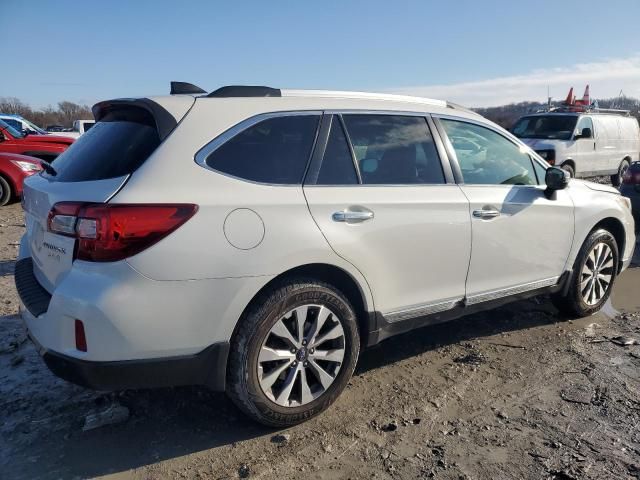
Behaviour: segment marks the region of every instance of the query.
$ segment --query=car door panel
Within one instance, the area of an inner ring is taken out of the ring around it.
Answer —
[[[463,299],[465,292],[465,280],[469,264],[471,235],[468,201],[457,185],[434,185],[430,186],[368,186],[344,187],[306,186],[304,190],[312,216],[334,251],[357,268],[367,280],[372,291],[376,308],[384,314],[396,314]],[[334,213],[349,210],[357,211],[365,208],[374,213],[373,217],[364,221],[351,223],[334,220]]]
[[[454,184],[449,165],[442,161],[440,138],[432,135],[426,117],[406,114],[346,114],[331,116],[327,142],[317,141],[327,148],[315,159],[322,164],[310,167],[311,184],[305,184],[304,192],[313,218],[334,251],[357,268],[366,279],[372,292],[376,308],[390,321],[398,321],[436,311],[446,310],[465,297],[465,284],[471,249],[471,227],[468,202],[458,185]]]
[[[545,197],[545,188],[540,179],[544,167],[540,164],[535,166],[526,147],[503,133],[471,120],[444,117],[436,122],[459,177],[461,188],[468,200],[472,225],[472,251],[466,287],[467,304],[471,304],[555,284],[566,269],[566,263],[573,242],[574,226],[573,203],[567,191],[559,191],[549,198]]]
[[[544,194],[544,187],[537,186],[463,185],[462,190],[469,200],[472,216],[473,248],[466,291],[469,304],[481,301],[494,292],[529,285],[530,289],[555,284],[564,270],[573,239],[573,203],[567,191],[557,191],[553,199],[547,199]],[[473,215],[475,211],[485,209],[489,206],[500,212],[495,218],[483,219]]]

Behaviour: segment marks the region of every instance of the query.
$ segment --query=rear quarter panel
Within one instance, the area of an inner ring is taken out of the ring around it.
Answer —
[[[170,235],[152,247],[126,260],[133,268],[150,279],[161,281],[216,279],[265,276],[270,278],[295,267],[312,263],[324,263],[334,265],[346,271],[360,284],[368,308],[373,309],[373,302],[365,280],[356,269],[333,252],[310,215],[301,186],[280,186],[252,183],[234,178],[203,168],[195,163],[194,156],[197,151],[231,126],[254,114],[255,105],[248,103],[226,111],[224,116],[212,114],[211,110],[198,111],[195,107],[176,129],[112,199],[111,203],[195,203],[200,207],[196,215]],[[263,238],[253,248],[237,248],[231,244],[225,233],[225,220],[237,209],[252,210],[258,217],[263,229]]]

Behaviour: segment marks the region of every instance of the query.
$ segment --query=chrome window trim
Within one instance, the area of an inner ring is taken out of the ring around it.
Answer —
[[[194,157],[195,163],[205,169],[232,179],[256,185],[290,187],[311,186],[320,186],[304,184],[306,173],[315,149],[321,126],[319,122],[312,152],[305,168],[305,174],[300,183],[290,184],[259,182],[232,175],[210,167],[206,162],[208,156],[225,143],[238,134],[264,120],[287,116],[295,116],[316,115],[320,117],[324,115],[360,114],[377,115],[410,116],[423,117],[427,123],[427,127],[436,145],[436,149],[442,164],[444,179],[444,183],[404,184],[365,184],[349,185],[360,187],[416,186],[420,187],[429,186],[456,185],[455,179],[449,179],[450,156],[443,157],[442,152],[449,153],[439,142],[445,142],[438,128],[433,122],[433,118],[447,118],[475,123],[486,127],[486,124],[468,118],[442,114],[436,114],[429,111],[378,110],[372,109],[327,109],[323,110],[314,109],[310,110],[286,110],[260,113],[246,119],[232,126],[207,143],[197,151]],[[323,187],[334,187],[334,185],[323,185]],[[344,123],[343,129],[348,136]],[[345,185],[335,185],[336,188]]]
[[[310,160],[317,140],[320,127],[320,123],[323,113],[321,110],[296,110],[294,111],[283,111],[262,113],[248,118],[234,125],[203,146],[194,156],[195,163],[207,170],[217,173],[226,177],[257,185],[270,186],[295,187],[301,187]],[[318,116],[318,122],[312,147],[303,175],[299,183],[289,184],[280,183],[258,182],[226,173],[211,167],[206,163],[208,156],[228,141],[240,133],[265,120],[289,116]]]

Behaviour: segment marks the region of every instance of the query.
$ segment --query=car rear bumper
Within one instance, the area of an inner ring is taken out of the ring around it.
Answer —
[[[259,288],[264,279],[216,279],[200,281],[154,281],[140,275],[124,262],[99,265],[75,265],[51,294],[38,282],[31,257],[20,256],[15,268],[15,280],[20,299],[20,313],[31,338],[37,346],[47,365],[55,374],[71,382],[101,390],[188,385],[204,385],[217,390],[224,390],[229,341],[242,309],[250,299],[250,290]],[[87,351],[77,349],[74,325],[76,320],[82,321],[86,335]]]
[[[229,348],[229,342],[220,342],[213,344],[194,354],[118,361],[93,361],[64,354],[45,347],[39,342],[31,328],[37,332],[39,324],[53,321],[45,317],[52,297],[38,282],[33,273],[33,265],[30,258],[18,260],[15,270],[15,282],[21,302],[20,313],[26,325],[30,337],[50,370],[59,377],[76,384],[98,390],[117,390],[131,388],[148,388],[187,385],[204,385],[216,390],[225,390],[226,365]]]
[[[230,345],[226,342],[214,344],[196,354],[176,357],[120,361],[97,362],[83,360],[45,349],[29,334],[39,350],[47,367],[57,376],[72,383],[92,389],[109,391],[133,388],[150,388],[189,385],[203,385],[218,391],[225,391],[226,365]]]

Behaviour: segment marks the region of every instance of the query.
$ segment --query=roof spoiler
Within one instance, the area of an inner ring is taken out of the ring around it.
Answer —
[[[164,140],[178,124],[176,118],[164,108],[160,105],[152,100],[146,98],[132,99],[125,99],[116,99],[98,102],[92,108],[92,112],[96,121],[102,121],[105,116],[110,112],[116,110],[124,110],[134,108],[141,109],[149,113],[155,122],[160,140]]]
[[[208,92],[199,87],[190,83],[186,82],[175,81],[171,81],[171,86],[170,93],[171,95],[182,94],[204,94]]]

